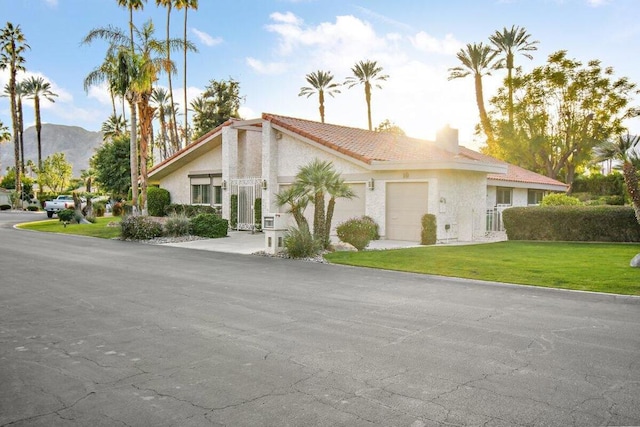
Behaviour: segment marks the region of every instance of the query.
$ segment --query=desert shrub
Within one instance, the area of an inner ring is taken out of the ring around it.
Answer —
[[[635,218],[634,211],[631,207],[619,206],[550,206],[546,207],[517,207],[505,209],[503,213],[503,221],[509,240],[581,241],[622,242],[640,242],[640,225]]]
[[[164,234],[168,236],[174,236],[172,237],[180,236],[189,235],[191,231],[191,224],[189,219],[186,215],[182,214],[173,214],[169,216],[164,225]]]
[[[575,206],[582,205],[582,203],[579,199],[575,197],[569,196],[563,193],[552,193],[543,197],[540,206]]]
[[[117,202],[113,205],[112,210],[112,215],[115,216],[122,216],[124,211],[123,209],[123,205],[121,202]]]
[[[0,204],[0,210],[7,210],[11,209],[11,205],[7,204]]]
[[[65,209],[57,212],[57,215],[60,221],[69,223],[70,222],[75,219],[75,214],[76,214],[74,209]]]
[[[256,198],[254,202],[254,223],[255,221],[256,230],[260,231],[262,228],[262,199],[260,198]]]
[[[165,215],[165,209],[170,203],[170,194],[168,190],[162,188],[156,187],[149,187],[147,190],[147,206],[149,215],[154,216],[160,217]]]
[[[197,236],[213,238],[226,237],[228,230],[228,221],[215,214],[203,213],[191,218],[190,222],[192,233]]]
[[[322,243],[315,239],[307,227],[303,225],[300,228],[290,227],[284,238],[284,245],[288,255],[293,258],[303,258],[312,257],[318,254],[323,247]]]
[[[127,216],[120,222],[121,232],[121,239],[142,240],[146,240],[161,236],[162,234],[162,226],[157,222],[146,216]]]
[[[34,205],[29,205],[28,207],[27,205],[27,210],[30,211],[38,211],[39,209],[39,207]]]
[[[367,247],[371,240],[375,239],[376,233],[376,223],[370,218],[353,218],[339,224],[336,229],[337,234],[341,241],[348,243],[355,247],[359,251]]]
[[[191,218],[203,213],[212,214],[218,214],[217,210],[213,207],[208,205],[199,205],[177,204],[170,204],[165,207],[164,211],[166,215],[184,215]]]
[[[105,215],[106,207],[104,202],[99,201],[92,204],[93,208],[93,214],[97,217],[102,217]]]
[[[436,216],[432,214],[424,214],[421,220],[422,227],[421,236],[421,245],[431,245],[436,244],[437,239],[437,235]]]
[[[371,240],[379,240],[380,238],[379,230],[379,226],[372,217],[366,215],[362,216],[362,220],[371,222],[374,225],[375,231],[373,235]]]
[[[230,198],[230,225],[232,229],[236,229],[237,228],[238,206],[238,195],[236,194],[232,194]]]

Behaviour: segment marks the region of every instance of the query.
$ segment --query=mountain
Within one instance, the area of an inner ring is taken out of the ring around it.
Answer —
[[[103,137],[101,132],[88,131],[80,127],[50,124],[43,124],[41,132],[42,160],[54,153],[63,152],[67,161],[73,166],[73,177],[80,177],[81,170],[89,168],[89,159],[95,154],[95,149],[102,144]],[[37,138],[35,125],[26,129],[23,136],[25,161],[32,160],[36,165],[38,160],[37,147]],[[14,166],[14,145],[11,141],[0,145],[0,176],[9,167]]]

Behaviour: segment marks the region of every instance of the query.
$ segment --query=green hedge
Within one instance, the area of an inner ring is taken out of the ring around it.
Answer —
[[[421,245],[432,245],[436,244],[437,238],[436,216],[432,214],[424,214],[421,221],[422,225],[421,240]]]
[[[148,213],[150,216],[154,216],[161,217],[166,215],[165,211],[166,207],[170,204],[170,194],[168,190],[162,188],[156,187],[149,187],[147,190],[147,201]]]
[[[209,205],[198,205],[176,204],[168,204],[164,210],[165,214],[169,216],[174,215],[184,215],[190,218],[194,217],[200,214],[218,214],[217,209]]]
[[[215,214],[204,213],[196,216],[190,220],[192,233],[197,236],[212,238],[226,237],[228,230],[228,221]]]
[[[506,209],[503,213],[503,220],[507,235],[509,240],[581,241],[620,242],[640,242],[640,225],[637,221],[632,208],[624,206],[550,206],[546,207],[517,207]]]
[[[362,217],[358,218],[352,218],[339,224],[336,229],[337,234],[340,240],[350,244],[360,251],[364,249],[369,245],[370,241],[376,239],[378,226],[370,217]]]

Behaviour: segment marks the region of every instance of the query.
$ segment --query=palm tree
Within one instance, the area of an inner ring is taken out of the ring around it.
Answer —
[[[184,9],[184,31],[183,36],[184,40],[184,48],[183,52],[184,68],[183,84],[184,88],[184,106],[185,110],[184,114],[185,122],[185,146],[189,144],[188,117],[187,87],[187,54],[188,50],[187,46],[189,45],[187,37],[188,10],[191,9],[198,10],[198,0],[176,0],[175,5],[176,9]]]
[[[22,195],[19,142],[19,123],[18,110],[16,100],[16,77],[18,71],[24,71],[24,65],[25,60],[23,54],[29,47],[19,25],[15,26],[8,21],[0,33],[0,70],[9,69],[9,81],[10,107],[12,122],[14,146],[14,152],[16,176],[15,185],[17,194]]]
[[[122,115],[113,114],[104,122],[101,127],[101,131],[103,134],[103,142],[125,134],[127,126],[126,121]]]
[[[8,129],[1,120],[0,123],[0,148],[2,144],[11,140],[11,134]],[[1,169],[1,164],[0,166],[0,171]],[[0,158],[1,160],[1,155]]]
[[[281,207],[287,205],[288,207],[286,213],[291,213],[299,229],[304,229],[309,230],[308,222],[304,215],[304,211],[308,205],[309,201],[309,197],[305,194],[301,194],[296,187],[291,186],[275,194],[276,202],[277,206]]]
[[[484,105],[484,101],[482,81],[482,77],[486,75],[491,75],[491,71],[499,68],[500,64],[496,61],[497,51],[492,50],[489,46],[482,43],[468,44],[458,52],[456,56],[462,64],[461,66],[450,68],[449,80],[466,77],[473,73],[474,79],[477,105],[479,112],[482,128],[487,138],[487,142],[489,146],[493,146],[494,138],[491,123]]]
[[[173,119],[168,122],[173,125],[169,128],[169,133],[172,145],[176,143],[178,134],[177,130],[176,109],[173,92],[172,79],[173,70],[171,69],[166,70],[168,79],[170,107],[171,105],[170,111]],[[167,61],[171,64],[171,59],[170,52],[171,54],[170,41],[170,25],[172,6],[179,0],[156,0],[156,4],[167,8],[166,33],[166,41]]]
[[[619,136],[617,139],[604,142],[594,149],[596,156],[595,160],[599,162],[607,160],[617,160],[622,162],[622,170],[625,183],[633,204],[635,215],[638,222],[640,225],[640,188],[638,174],[640,170],[640,136],[631,136],[628,134]]]
[[[26,95],[25,86],[24,82],[16,82],[15,89],[15,95],[17,112],[18,122],[18,139],[19,143],[20,163],[23,174],[25,172],[24,145],[24,123],[22,101],[23,97]],[[5,84],[3,93],[1,97],[10,97],[11,95],[9,84]]]
[[[42,169],[42,158],[41,135],[42,126],[41,122],[40,101],[41,99],[45,99],[51,102],[55,102],[55,99],[58,95],[52,92],[50,83],[45,81],[44,78],[32,76],[23,83],[28,98],[33,99],[34,103],[36,129],[37,139],[38,161],[38,169]]]
[[[306,75],[306,80],[312,86],[308,87],[302,87],[298,96],[307,96],[307,98],[316,93],[318,93],[319,103],[319,110],[322,123],[325,123],[325,111],[324,102],[325,98],[324,96],[325,92],[333,97],[335,93],[341,93],[338,89],[341,85],[338,83],[333,83],[332,81],[334,77],[331,73],[319,70]]]
[[[511,29],[503,28],[502,32],[496,31],[493,35],[489,37],[490,42],[494,45],[498,52],[505,56],[501,60],[501,67],[507,67],[508,103],[509,124],[513,124],[513,93],[512,72],[514,68],[514,57],[515,53],[520,52],[527,58],[532,60],[533,56],[527,52],[537,50],[538,41],[529,41],[530,35],[527,33],[525,28],[521,28],[513,25]]]
[[[345,84],[350,88],[354,87],[355,85],[362,84],[364,85],[366,104],[367,102],[368,125],[368,129],[372,131],[371,106],[371,95],[372,83],[376,81],[385,81],[390,77],[387,75],[382,75],[382,67],[378,66],[376,61],[367,60],[356,63],[354,67],[351,69],[354,75],[346,78]],[[381,84],[374,83],[376,87],[381,89]]]
[[[169,141],[169,139],[167,131],[168,127],[166,119],[167,115],[171,115],[171,109],[173,104],[167,91],[162,88],[154,88],[150,99],[156,110],[156,116],[160,122],[160,146],[162,149],[163,157],[166,156],[167,148]],[[169,123],[171,123],[171,119],[170,117]]]

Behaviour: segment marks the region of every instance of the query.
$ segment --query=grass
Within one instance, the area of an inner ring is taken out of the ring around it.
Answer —
[[[35,231],[70,234],[110,239],[120,236],[120,227],[108,227],[107,224],[111,222],[119,222],[121,217],[98,217],[95,224],[69,224],[65,227],[63,223],[56,219],[20,224],[18,228],[31,230]]]
[[[639,244],[578,243],[540,242],[521,242],[513,241],[488,244],[459,246],[434,246],[383,251],[335,252],[324,256],[331,263],[455,277],[557,288],[631,295],[640,295],[640,269],[630,267],[629,262],[640,250]]]

